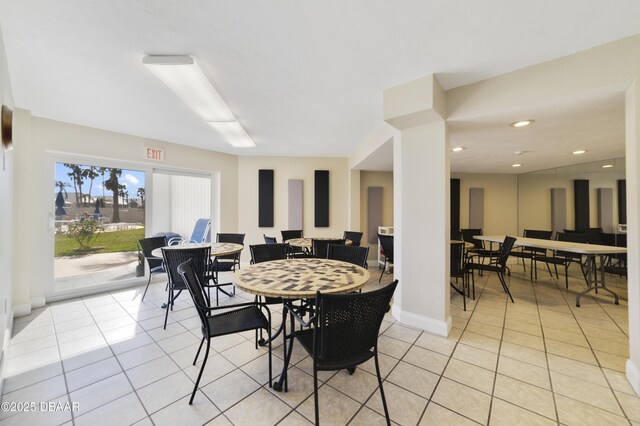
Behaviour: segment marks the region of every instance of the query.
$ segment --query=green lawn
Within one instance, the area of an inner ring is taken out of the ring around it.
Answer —
[[[137,244],[138,240],[144,238],[144,228],[140,229],[109,232],[101,232],[96,239],[91,245],[97,247],[105,247],[99,250],[91,251],[91,253],[103,253],[116,252],[137,251]],[[61,234],[55,234],[55,257],[76,255],[81,253],[73,249],[80,247],[72,236]]]

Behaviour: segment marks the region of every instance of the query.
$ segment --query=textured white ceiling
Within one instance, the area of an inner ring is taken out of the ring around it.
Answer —
[[[390,1],[376,0],[281,1],[111,0],[0,0],[0,23],[6,48],[16,106],[29,109],[37,116],[242,155],[289,155],[347,156],[381,120],[381,90],[433,72],[447,89],[463,85],[575,52],[640,32],[640,2],[633,0],[603,2],[578,0],[548,1]],[[140,64],[146,54],[189,54],[195,57],[259,147],[248,150],[233,149]],[[485,123],[453,123],[452,139],[470,146],[459,159],[452,158],[454,168],[474,169],[480,159],[502,154],[490,143],[507,137],[499,117],[488,117]],[[619,129],[604,125],[610,137],[619,137]],[[543,123],[538,123],[534,136],[544,137]],[[595,133],[593,128],[581,134],[586,137]],[[566,133],[580,126],[567,126]]]

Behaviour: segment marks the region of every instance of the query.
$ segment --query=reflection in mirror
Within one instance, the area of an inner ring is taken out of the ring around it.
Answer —
[[[614,234],[617,241],[626,233],[626,204],[625,159],[622,157],[522,174],[518,175],[518,233],[522,236],[525,229],[548,230],[559,232],[576,230],[584,231],[590,228],[602,228],[603,233]]]

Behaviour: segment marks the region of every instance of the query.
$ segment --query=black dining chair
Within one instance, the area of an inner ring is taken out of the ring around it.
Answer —
[[[295,239],[303,238],[303,230],[281,230],[282,239],[282,243],[286,243],[288,240]],[[302,248],[293,246],[289,246],[289,257],[291,258],[306,257],[310,257],[308,252],[306,252]]]
[[[486,249],[484,245],[484,241],[475,238],[475,236],[484,235],[482,229],[478,228],[476,229],[461,229],[460,232],[464,241],[473,244],[473,248],[469,249],[466,253],[468,258],[477,257],[480,261],[480,263],[484,263],[484,259],[489,259],[489,263],[495,263],[496,258],[499,253],[490,249]]]
[[[495,272],[498,277],[503,288],[513,303],[514,301],[505,280],[504,276],[507,266],[506,267],[507,261],[516,240],[514,237],[506,236],[502,244],[495,264],[490,264],[467,262],[465,264],[465,273],[470,274],[472,286],[473,298],[475,301],[475,281],[473,271],[477,270],[484,271]]]
[[[264,237],[265,244],[276,244],[277,242],[276,237],[265,236],[267,235],[263,234],[263,235],[263,239]]]
[[[362,232],[352,231],[344,231],[343,238],[346,239],[350,240],[352,242],[351,246],[358,247],[361,245],[361,241],[363,234]]]
[[[386,268],[387,263],[393,264],[394,252],[394,237],[389,235],[378,234],[378,238],[381,246],[384,258],[384,263],[379,280],[380,283]]]
[[[162,252],[168,279],[168,297],[165,316],[164,327],[166,330],[169,309],[173,310],[174,301],[186,287],[181,277],[178,272],[178,266],[188,260],[192,260],[193,267],[201,283],[206,283],[208,279],[209,264],[210,256],[210,247],[201,247],[185,249],[171,249],[163,248]]]
[[[327,259],[328,245],[345,245],[345,239],[312,239],[312,255],[317,258]]]
[[[369,247],[363,247],[329,244],[327,251],[327,258],[329,259],[338,260],[354,264],[364,268],[366,268],[367,260],[369,251]]]
[[[450,278],[455,278],[457,285],[458,279],[462,279],[462,287],[460,288],[456,285],[455,286],[451,281],[449,286],[462,296],[463,300],[463,308],[466,312],[466,297],[465,293],[466,287],[464,260],[464,242],[460,241],[455,241],[450,243]]]
[[[353,375],[357,366],[373,358],[387,425],[390,422],[378,360],[378,336],[381,324],[398,282],[396,280],[380,289],[369,292],[341,294],[325,294],[317,292],[315,300],[315,315],[310,319],[314,326],[294,332],[295,337],[313,360],[315,424],[319,424],[318,381],[317,379],[318,371],[332,371],[346,369]]]
[[[530,276],[532,281],[535,277],[537,280],[537,261],[539,257],[543,257],[547,254],[545,249],[524,246],[519,248],[514,248],[510,256],[523,259],[523,268],[526,274],[526,264],[525,259],[530,259]],[[525,229],[523,232],[523,237],[528,238],[550,240],[554,231]]]
[[[549,256],[539,256],[537,260],[546,264],[550,276],[553,276],[549,265],[553,265],[555,271],[556,279],[559,278],[557,266],[560,265],[564,267],[565,277],[565,285],[568,290],[568,272],[569,266],[573,263],[577,263],[580,267],[583,276],[586,283],[588,281],[582,260],[582,255],[578,253],[556,250]],[[574,232],[565,232],[563,233],[557,233],[556,238],[559,241],[573,242],[586,244],[588,242],[586,233]]]
[[[272,387],[271,315],[267,306],[261,306],[256,302],[250,302],[214,307],[210,307],[205,297],[198,270],[193,261],[189,260],[179,265],[177,270],[182,279],[183,285],[189,291],[201,322],[202,339],[193,362],[195,366],[202,347],[206,339],[206,348],[203,361],[189,401],[190,406],[192,404],[201,378],[207,362],[212,338],[252,330],[256,331],[256,350],[257,348],[257,336],[258,330],[265,330],[269,337],[268,346],[269,372],[269,386]]]
[[[149,267],[149,278],[145,288],[145,290],[141,300],[144,301],[152,276],[158,273],[165,273],[164,263],[162,257],[156,257],[152,255],[152,251],[158,248],[165,247],[167,244],[164,236],[160,237],[152,237],[141,239],[138,241],[143,255]]]
[[[221,283],[219,280],[219,272],[234,272],[236,268],[240,268],[240,252],[235,254],[222,256],[216,256],[210,264],[211,276],[209,277],[213,280],[213,284],[208,287],[214,287],[216,291],[216,305],[219,305],[219,293],[221,292],[230,297],[235,295],[235,286],[231,283]],[[216,236],[216,242],[220,242],[233,243],[243,245],[244,243],[245,234],[231,233],[218,233]],[[231,293],[227,292],[223,287],[231,286]]]

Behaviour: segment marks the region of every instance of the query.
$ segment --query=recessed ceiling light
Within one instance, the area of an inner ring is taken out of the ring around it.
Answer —
[[[583,154],[587,152],[586,150],[575,150],[577,151],[573,151],[572,154],[577,155]]]
[[[522,120],[511,123],[510,126],[516,128],[524,127],[529,125],[535,122],[535,120],[531,119],[525,119],[527,120]]]
[[[465,149],[464,147],[455,147],[451,150],[454,152],[459,152]]]
[[[517,168],[517,167],[521,167],[523,165],[519,163],[514,163],[516,164],[512,164],[512,167]]]
[[[606,164],[601,166],[603,167],[601,168],[612,168],[613,166],[613,164]]]

